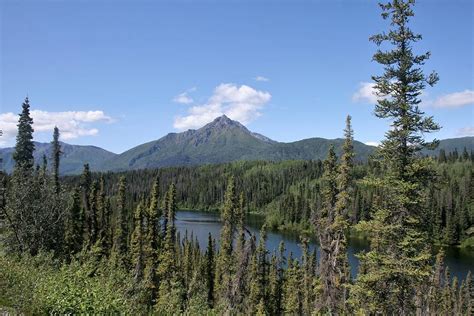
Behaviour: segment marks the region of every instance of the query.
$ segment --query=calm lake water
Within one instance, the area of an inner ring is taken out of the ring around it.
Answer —
[[[215,238],[218,244],[221,225],[219,214],[206,212],[194,211],[178,211],[176,217],[176,227],[182,238],[187,233],[197,238],[201,248],[205,249],[207,245],[209,232]],[[446,250],[446,263],[449,267],[452,274],[460,279],[464,279],[469,270],[474,271],[474,252],[470,251],[463,251],[457,248],[450,248]],[[298,236],[294,234],[286,234],[281,232],[269,231],[266,246],[270,253],[277,250],[281,240],[285,243],[287,258],[291,251],[294,257],[298,258],[302,255]],[[348,239],[348,257],[351,268],[352,275],[356,277],[359,261],[354,255],[363,250],[368,249],[368,245],[365,240],[357,239]],[[262,222],[253,218],[247,222],[246,227],[251,233],[256,235],[258,241],[259,232]],[[317,244],[311,241],[310,250],[313,251]]]

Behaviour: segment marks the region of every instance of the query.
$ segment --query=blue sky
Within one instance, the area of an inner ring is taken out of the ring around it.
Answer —
[[[366,142],[380,142],[389,123],[373,117],[370,90],[370,75],[382,73],[381,67],[370,60],[377,47],[368,41],[369,36],[386,29],[387,21],[382,20],[376,1],[120,1],[18,1],[0,0],[1,37],[0,58],[0,128],[4,129],[1,146],[14,144],[14,124],[24,98],[28,93],[35,120],[36,140],[49,142],[55,123],[63,132],[63,140],[75,144],[93,144],[118,153],[144,142],[160,138],[169,132],[195,128],[223,113],[246,124],[248,128],[279,141],[291,141],[312,137],[336,138],[341,136],[346,114],[352,115],[356,139]],[[412,28],[423,35],[423,41],[416,46],[417,51],[431,50],[432,57],[425,66],[426,72],[439,71],[440,83],[424,93],[425,111],[436,119],[444,128],[434,135],[440,139],[474,134],[474,33],[474,3],[468,0],[419,0],[416,5]]]

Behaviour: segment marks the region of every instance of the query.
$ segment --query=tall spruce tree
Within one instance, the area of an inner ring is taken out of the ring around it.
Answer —
[[[32,172],[34,165],[34,159],[33,155],[35,148],[33,141],[33,120],[30,114],[30,109],[29,100],[27,96],[22,105],[22,111],[19,116],[18,127],[18,133],[16,137],[16,141],[15,150],[13,154],[13,158],[15,162],[15,170],[23,169],[23,171],[27,171]]]
[[[87,239],[83,246],[89,245],[90,226],[89,223],[90,223],[89,219],[90,213],[90,198],[89,200],[91,189],[92,183],[92,179],[90,171],[89,164],[84,164],[84,166],[80,181],[80,186],[82,193],[82,213],[81,211],[84,233],[86,237],[87,235]]]
[[[288,266],[285,273],[285,280],[283,288],[283,296],[282,307],[284,315],[303,315],[303,293],[301,285],[302,281],[302,272],[299,264],[297,260],[292,258],[291,253],[288,262]]]
[[[131,260],[134,280],[138,283],[142,281],[143,277],[144,267],[144,218],[144,209],[143,202],[140,202],[136,208],[134,215],[134,229],[131,236],[130,247]]]
[[[144,285],[147,291],[147,300],[150,305],[154,305],[156,298],[158,287],[157,266],[158,266],[160,237],[159,226],[161,216],[159,206],[159,179],[156,178],[153,185],[151,193],[151,199],[147,214],[147,231],[145,251],[146,258],[145,260]]]
[[[334,210],[334,222],[332,223],[333,263],[333,278],[331,291],[332,303],[331,310],[337,313],[343,314],[348,312],[346,302],[348,298],[348,291],[350,280],[350,273],[349,264],[347,256],[347,243],[346,232],[349,226],[348,219],[351,211],[353,191],[354,191],[352,178],[354,153],[353,140],[353,132],[351,124],[351,117],[347,115],[346,122],[346,126],[344,131],[345,139],[342,148],[343,151],[340,164],[338,168],[337,183],[337,191],[336,202]]]
[[[268,252],[267,252],[265,243],[267,239],[266,226],[264,223],[260,231],[259,243],[255,252],[252,257],[249,269],[250,279],[248,303],[249,301],[249,307],[248,314],[256,314],[259,309],[262,312],[262,307],[258,305],[263,305],[264,311],[268,312],[267,308],[268,308],[268,275],[269,267],[267,259]]]
[[[442,299],[444,283],[445,266],[444,261],[444,250],[441,249],[436,256],[436,260],[430,282],[430,287],[428,293],[427,312],[431,315],[435,315],[440,314],[442,303]]]
[[[440,128],[431,117],[425,116],[418,106],[421,101],[419,97],[427,84],[432,85],[438,81],[438,76],[434,72],[426,77],[421,68],[431,54],[414,55],[413,44],[421,40],[421,36],[412,32],[408,25],[410,18],[414,16],[413,8],[414,0],[395,0],[381,5],[383,19],[391,19],[389,32],[372,36],[370,40],[379,46],[383,45],[392,46],[391,50],[378,50],[372,58],[384,67],[384,74],[372,77],[375,82],[375,90],[380,98],[375,107],[375,115],[379,118],[391,120],[391,127],[380,147],[381,161],[385,171],[383,178],[376,178],[370,183],[376,186],[378,194],[372,220],[360,223],[359,228],[369,234],[371,244],[370,251],[359,255],[364,270],[359,273],[356,284],[351,290],[353,294],[352,299],[356,306],[372,313],[405,315],[423,312],[420,286],[426,283],[430,273],[430,262],[431,256],[423,223],[425,201],[423,191],[433,175],[426,160],[420,159],[418,153],[424,148],[432,148],[437,142],[429,143],[425,142],[424,135]]]
[[[65,254],[67,258],[74,254],[79,252],[81,250],[83,241],[83,227],[81,215],[81,199],[79,189],[75,188],[72,194],[72,203],[69,209],[69,212],[66,218],[66,227],[64,239],[65,239]]]
[[[126,205],[126,191],[127,187],[126,178],[122,175],[119,180],[118,194],[117,199],[117,217],[115,223],[114,239],[112,249],[111,258],[114,265],[119,266],[126,267],[128,264],[127,256],[128,242],[127,244],[128,238],[127,210]]]
[[[167,224],[165,238],[163,242],[163,249],[160,256],[160,264],[158,270],[158,274],[159,278],[162,282],[162,284],[165,279],[169,286],[172,279],[176,278],[176,264],[177,264],[175,255],[177,251],[176,248],[176,238],[175,217],[175,213],[177,209],[176,202],[176,188],[174,184],[171,184],[166,194],[167,195],[166,202],[167,200],[165,212],[166,211]]]
[[[234,178],[230,177],[228,181],[227,188],[224,197],[224,205],[221,213],[222,225],[220,236],[220,247],[216,261],[215,296],[217,307],[224,312],[231,312],[234,307],[232,296],[232,279],[234,272],[233,243],[235,228],[234,220],[236,205],[236,198]]]
[[[334,226],[336,214],[335,210],[337,195],[337,157],[334,150],[334,146],[332,144],[329,149],[327,158],[324,162],[324,172],[322,178],[323,185],[322,190],[323,205],[319,219],[317,219],[316,226],[320,249],[320,257],[319,272],[322,285],[322,290],[317,307],[318,311],[323,312],[334,313],[337,304],[336,291],[336,272],[333,263],[337,258],[338,252],[335,242],[335,227]]]
[[[102,175],[99,182],[99,189],[97,193],[97,208],[99,216],[100,222],[100,227],[98,227],[99,234],[98,235],[97,245],[99,248],[100,256],[109,256],[112,245],[110,243],[111,233],[111,219],[110,200],[106,197],[105,186],[105,181]]]
[[[94,246],[98,238],[99,229],[98,224],[98,200],[99,185],[97,181],[93,181],[90,191],[90,194],[88,198],[89,204],[90,209],[87,215],[88,231],[88,246],[89,248]]]
[[[171,184],[167,192],[166,205],[167,223],[164,242],[163,240],[163,249],[160,256],[160,261],[157,273],[160,282],[158,292],[158,298],[157,303],[155,306],[157,312],[166,314],[175,313],[180,313],[183,307],[183,299],[185,290],[182,279],[178,270],[178,266],[177,257],[179,249],[176,249],[176,239],[177,241],[175,222],[175,214],[177,209],[176,200],[176,188],[174,184]]]
[[[282,286],[282,281],[279,274],[279,259],[274,251],[270,260],[269,268],[268,287],[269,285],[268,294],[268,311],[270,315],[281,315],[281,305],[282,289],[281,284]]]
[[[214,293],[215,271],[215,248],[213,239],[211,233],[209,233],[208,238],[208,243],[205,255],[205,263],[206,261],[205,268],[206,278],[207,296],[208,308],[212,308],[214,304]]]
[[[302,278],[302,306],[303,314],[310,315],[314,311],[315,307],[315,296],[316,292],[314,286],[315,269],[313,260],[311,255],[309,251],[309,242],[308,238],[302,238],[301,243],[302,256],[301,260]]]
[[[54,129],[52,145],[52,159],[53,163],[52,168],[53,174],[53,178],[55,190],[58,194],[60,190],[59,175],[60,156],[62,155],[61,146],[59,140],[60,134],[59,130],[57,126],[55,126]]]
[[[464,310],[462,310],[466,312],[466,315],[473,315],[474,313],[474,282],[471,271],[469,271],[464,282],[465,282],[465,285],[464,292],[462,292],[463,300],[464,304],[463,306]]]
[[[33,171],[34,163],[33,153],[34,151],[32,119],[30,115],[30,109],[28,97],[22,105],[22,112],[19,116],[18,133],[13,157],[15,165],[8,189],[4,214],[6,218],[6,231],[5,238],[7,248],[13,251],[20,252],[27,251],[32,255],[36,255],[40,250],[53,251],[58,254],[64,250],[63,244],[64,230],[64,216],[67,208],[65,196],[56,194],[44,162],[42,168],[38,168],[37,172]]]
[[[235,222],[237,237],[237,243],[236,247],[237,257],[241,256],[245,246],[245,228],[244,224],[245,220],[245,199],[244,192],[241,192],[240,196],[239,197],[238,207],[236,208],[235,215]]]

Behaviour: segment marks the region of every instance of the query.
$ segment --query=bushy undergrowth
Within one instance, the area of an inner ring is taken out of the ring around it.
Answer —
[[[119,313],[134,314],[140,311],[141,307],[137,302],[136,297],[132,296],[133,282],[123,271],[111,267],[105,263],[83,258],[74,260],[69,264],[62,264],[52,259],[51,255],[44,254],[33,257],[27,256],[17,257],[0,255],[0,307],[15,313],[38,314],[66,314],[70,313],[89,314]]]

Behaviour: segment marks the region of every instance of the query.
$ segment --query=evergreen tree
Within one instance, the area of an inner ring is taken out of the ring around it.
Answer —
[[[126,196],[126,192],[127,186],[126,179],[123,175],[119,180],[118,194],[117,201],[117,209],[118,213],[115,225],[114,240],[113,244],[111,257],[114,264],[119,266],[126,267],[127,265],[127,250],[128,230],[127,219]]]
[[[467,311],[466,306],[465,299],[466,283],[463,279],[459,288],[457,302],[457,312],[461,315],[465,315]]]
[[[441,163],[445,163],[447,162],[446,153],[444,149],[440,149],[438,156],[438,162]]]
[[[160,257],[160,263],[158,271],[158,276],[161,281],[165,280],[169,283],[171,279],[175,276],[176,272],[176,250],[175,243],[176,239],[175,218],[175,213],[177,208],[176,203],[176,189],[174,184],[171,184],[167,192],[167,196],[166,215],[168,224],[167,225],[165,238],[163,242],[163,250]]]
[[[48,166],[46,154],[45,156],[43,153],[42,158],[42,163],[40,168],[39,166],[39,172],[37,173],[38,179],[37,179],[40,183],[42,185],[46,185],[48,175],[48,171],[47,166]]]
[[[282,301],[284,315],[302,315],[302,307],[303,295],[301,287],[301,283],[302,279],[300,266],[297,260],[292,259],[290,254],[290,258],[288,260],[288,266],[286,272],[286,277],[283,290],[283,303]]]
[[[237,209],[236,207],[235,218],[235,223],[237,235],[237,245],[236,247],[237,257],[241,256],[243,251],[244,251],[245,241],[245,228],[244,224],[245,220],[245,199],[244,194],[242,191],[239,198],[239,205]]]
[[[279,270],[280,269],[279,264],[280,259],[278,257],[275,253],[273,253],[270,262],[269,266],[268,287],[269,287],[268,292],[268,311],[270,315],[280,315],[282,311],[281,309],[282,289],[282,281]]]
[[[440,311],[442,304],[442,297],[443,293],[442,292],[444,284],[445,265],[444,262],[444,251],[441,249],[437,254],[432,276],[431,284],[428,295],[428,313],[436,315],[440,313]]]
[[[208,305],[208,290],[206,278],[206,267],[207,265],[205,261],[192,261],[195,266],[192,272],[192,276],[189,284],[189,288],[187,292],[188,301],[186,310],[185,314],[190,315],[207,315],[211,313],[211,311]]]
[[[144,262],[144,237],[143,204],[141,201],[138,205],[134,214],[134,229],[131,236],[130,249],[132,266],[134,279],[136,283],[140,283],[143,278]]]
[[[144,284],[147,291],[148,301],[149,305],[154,305],[157,293],[158,285],[158,279],[156,274],[159,256],[159,242],[160,244],[159,221],[161,216],[159,208],[159,180],[156,178],[152,188],[150,205],[147,214],[147,227],[146,246],[145,250],[146,258],[144,276]]]
[[[373,76],[377,95],[384,98],[378,99],[374,114],[379,118],[391,120],[392,125],[380,147],[380,153],[385,171],[384,178],[371,181],[378,189],[379,197],[376,201],[374,217],[368,222],[360,224],[359,228],[369,234],[371,245],[370,252],[358,255],[365,272],[359,273],[356,284],[352,289],[355,306],[363,307],[369,313],[395,314],[402,315],[421,313],[421,300],[417,299],[422,285],[426,284],[430,271],[430,260],[431,256],[423,223],[425,201],[423,191],[432,178],[433,174],[426,160],[419,158],[418,153],[424,148],[433,148],[437,142],[426,143],[422,135],[440,129],[431,116],[427,118],[419,108],[420,96],[426,84],[433,85],[439,80],[436,72],[426,77],[420,67],[429,58],[430,54],[414,55],[412,44],[421,39],[421,35],[414,34],[408,26],[409,19],[414,15],[412,8],[414,0],[395,0],[381,5],[383,19],[391,19],[391,32],[373,35],[370,39],[379,46],[385,43],[393,45],[394,49],[386,51],[378,50],[372,58],[384,66],[385,72],[382,76]]]
[[[333,262],[337,260],[338,252],[335,238],[336,232],[334,228],[338,229],[338,227],[334,227],[336,216],[335,210],[337,195],[337,159],[333,145],[331,145],[328,154],[327,158],[324,162],[324,172],[322,177],[323,185],[322,191],[323,201],[323,206],[320,217],[317,222],[316,225],[320,248],[320,257],[319,272],[322,285],[322,291],[319,304],[316,308],[320,311],[326,311],[334,314],[337,302],[336,283],[337,277],[333,268]]]
[[[87,237],[86,244],[89,245],[89,239],[91,227],[90,226],[90,212],[91,214],[90,205],[90,198],[92,182],[92,179],[90,171],[89,164],[84,164],[84,166],[80,181],[80,185],[82,193],[82,215],[84,226],[85,234]]]
[[[309,240],[306,238],[302,238],[301,244],[302,252],[302,261],[301,265],[302,273],[302,306],[303,314],[308,315],[312,313],[315,308],[315,299],[316,301],[314,285],[315,269],[311,256],[309,252]]]
[[[462,161],[468,161],[470,157],[469,158],[469,154],[466,147],[463,148]]]
[[[19,117],[18,132],[14,154],[15,165],[6,196],[6,206],[3,214],[6,219],[6,229],[5,238],[7,249],[20,253],[26,251],[35,256],[41,250],[54,252],[59,255],[64,249],[64,219],[67,207],[66,197],[62,194],[56,194],[51,180],[47,172],[45,162],[42,169],[38,168],[37,172],[33,171],[34,163],[33,152],[34,150],[32,120],[30,116],[28,98],[23,104],[23,110]]]
[[[99,232],[98,245],[101,257],[109,255],[112,245],[110,244],[111,238],[111,228],[110,221],[111,223],[110,204],[110,200],[106,197],[105,188],[105,183],[104,178],[102,175],[99,182],[99,189],[97,195],[97,206],[98,214],[100,214],[100,227],[98,228]]]
[[[343,152],[341,158],[341,162],[338,169],[339,173],[337,177],[337,195],[336,199],[334,221],[332,225],[333,234],[332,239],[334,250],[332,255],[333,259],[333,269],[332,294],[329,295],[333,298],[331,310],[340,313],[347,313],[346,304],[348,297],[348,288],[350,281],[350,272],[347,254],[347,240],[345,234],[349,226],[348,217],[352,205],[353,187],[353,182],[352,178],[354,153],[353,140],[353,131],[351,125],[351,117],[347,115],[346,122],[346,126],[344,132],[345,138],[343,146]]]
[[[222,226],[220,236],[220,247],[216,262],[215,293],[216,293],[215,297],[217,305],[223,312],[230,312],[234,307],[232,299],[232,277],[234,273],[233,246],[232,248],[235,229],[234,219],[236,206],[236,197],[234,179],[232,176],[228,182],[227,188],[224,199],[224,206],[221,214]]]
[[[90,206],[88,217],[87,216],[89,229],[88,234],[88,246],[93,247],[98,239],[98,185],[97,181],[94,181],[91,186],[90,195],[88,199],[89,203],[89,208]]]
[[[251,235],[249,240],[245,242],[245,236],[242,231],[237,241],[236,263],[236,268],[233,279],[232,290],[232,295],[231,299],[235,306],[235,313],[247,313],[250,308],[249,297],[249,287],[253,280],[250,272],[249,265],[251,264],[253,256],[256,250],[256,243],[255,236]],[[244,228],[240,227],[239,230]]]
[[[59,173],[60,157],[62,153],[61,148],[61,146],[59,142],[59,137],[60,135],[58,127],[55,126],[53,135],[52,148],[52,155],[53,167],[52,165],[54,184],[55,190],[59,193],[60,188],[59,177]]]
[[[35,146],[33,142],[33,134],[34,130],[32,126],[33,124],[33,120],[30,114],[30,109],[29,100],[27,96],[22,105],[22,111],[19,116],[18,129],[18,133],[16,137],[16,141],[15,150],[13,154],[13,158],[15,162],[15,170],[23,169],[23,171],[29,172],[33,171],[34,164],[34,160],[33,153],[35,149]]]
[[[463,299],[464,305],[463,303],[465,314],[468,315],[473,315],[474,313],[474,284],[471,272],[469,271],[466,277],[465,281],[465,285],[464,292],[461,293],[462,297],[463,295]]]
[[[451,276],[450,272],[449,267],[446,267],[445,272],[442,291],[442,300],[440,308],[441,314],[446,315],[450,315],[453,310],[453,298],[451,286],[450,287],[451,281]]]
[[[81,211],[80,194],[79,189],[75,188],[72,194],[72,204],[69,209],[69,211],[66,222],[66,227],[64,239],[65,239],[65,252],[66,256],[69,256],[79,252],[82,248],[83,238],[83,227],[81,215]]]
[[[206,278],[207,296],[207,301],[209,308],[212,308],[214,303],[214,293],[215,271],[215,249],[214,244],[211,233],[209,233],[208,238],[208,242],[207,249],[205,255],[206,260],[205,269]]]
[[[183,297],[185,291],[182,280],[177,270],[176,257],[177,253],[175,245],[176,238],[177,240],[175,225],[175,213],[177,208],[176,203],[176,188],[174,184],[171,184],[167,194],[166,202],[167,224],[163,250],[160,257],[160,262],[157,273],[160,281],[158,293],[158,300],[155,307],[157,311],[167,314],[178,313],[183,310]]]
[[[452,304],[452,308],[451,312],[455,315],[459,315],[459,308],[458,304],[459,300],[459,295],[458,291],[459,287],[459,282],[457,278],[458,277],[453,277],[453,279],[451,285],[451,290]]]
[[[268,253],[265,245],[267,237],[266,228],[265,224],[261,227],[259,242],[256,251],[252,257],[250,269],[250,282],[249,289],[249,314],[254,314],[258,311],[260,303],[263,303],[264,309],[259,312],[267,312],[268,294],[267,296],[268,280],[268,268],[267,255]]]

